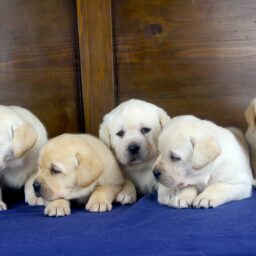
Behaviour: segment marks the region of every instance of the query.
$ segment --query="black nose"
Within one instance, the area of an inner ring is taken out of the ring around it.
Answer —
[[[41,188],[41,186],[39,182],[35,181],[34,180],[33,187],[35,192],[38,193],[39,193],[39,192]]]
[[[137,144],[131,144],[128,146],[128,150],[130,154],[135,155],[139,152],[140,148]]]
[[[157,180],[158,178],[159,180],[159,178],[161,174],[160,170],[156,169],[153,170],[153,174]]]

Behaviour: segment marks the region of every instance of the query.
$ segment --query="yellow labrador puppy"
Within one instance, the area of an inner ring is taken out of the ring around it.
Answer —
[[[1,187],[5,186],[13,188],[20,188],[25,185],[25,200],[29,205],[43,204],[43,200],[35,196],[32,184],[35,173],[37,170],[37,164],[39,152],[42,147],[47,141],[47,133],[43,125],[36,116],[29,111],[21,107],[15,106],[6,106],[0,105],[0,156],[0,179]],[[1,188],[0,189],[0,210],[4,210],[7,209],[6,204],[2,201]]]
[[[248,124],[248,128],[246,133],[246,137],[248,144],[249,142],[251,157],[251,164],[254,171],[254,177],[256,177],[256,97],[249,105],[245,112],[245,117]]]
[[[164,186],[169,187],[173,194],[169,200],[161,201],[161,203],[178,208],[185,208],[192,205],[198,208],[203,208],[216,207],[227,202],[235,200],[239,200],[250,197],[253,179],[249,161],[249,156],[244,147],[232,132],[209,121],[199,119],[193,116],[181,116],[172,119],[168,127],[161,134],[159,140],[159,147],[160,155],[157,161],[153,172],[155,176]]]
[[[98,139],[90,135],[84,134],[63,134],[48,141],[41,151],[39,158],[39,169],[33,185],[37,195],[49,202],[45,209],[45,214],[51,216],[62,216],[70,214],[70,205],[69,201],[72,199],[78,199],[79,202],[86,204],[86,210],[94,212],[110,211],[112,208],[112,203],[117,197],[121,190],[124,180],[118,165],[111,151]],[[136,196],[136,191],[130,190],[131,194],[126,196],[131,197]]]
[[[170,118],[164,110],[150,103],[140,100],[132,99],[122,103],[109,113],[105,115],[102,123],[100,126],[99,135],[101,139],[107,146],[113,150],[117,159],[121,165],[125,177],[130,179],[134,184],[138,192],[144,194],[149,193],[157,189],[158,185],[152,173],[153,165],[158,156],[157,144],[158,138],[163,128],[170,120]]]

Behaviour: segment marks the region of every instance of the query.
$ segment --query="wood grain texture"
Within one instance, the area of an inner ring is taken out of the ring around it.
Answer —
[[[112,37],[112,27],[111,4],[111,0],[77,0],[77,7],[80,51],[81,71],[83,94],[83,99],[85,119],[85,131],[97,135],[98,135],[99,125],[101,123],[103,115],[109,111],[114,107],[115,91],[113,73],[113,60]]]
[[[1,26],[0,35],[0,104],[13,105],[20,105],[29,109],[37,115],[46,126],[50,136],[54,136],[64,132],[77,132],[83,130],[82,117],[80,109],[79,90],[79,81],[77,48],[76,35],[76,7],[74,1],[70,0],[46,0],[42,1],[20,0],[13,1],[5,0],[0,0],[0,22]]]
[[[160,106],[167,110],[171,116],[186,114],[192,114],[215,121],[221,125],[234,125],[242,128],[246,126],[243,114],[247,105],[256,94],[255,74],[256,66],[256,0],[224,0],[220,1],[208,0],[155,0],[151,1],[145,0],[129,0],[123,1],[113,0],[114,39],[117,85],[117,100],[120,102],[133,97],[147,100]]]

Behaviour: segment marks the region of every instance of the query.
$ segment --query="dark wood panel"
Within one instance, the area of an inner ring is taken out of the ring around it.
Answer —
[[[248,103],[256,93],[255,77],[256,63],[256,0],[224,0],[220,1],[208,0],[155,0],[151,1],[145,0],[129,0],[123,1],[113,0],[113,13],[116,57],[117,97],[119,102],[134,97],[148,100],[159,105],[167,110],[172,116],[189,113],[215,121],[222,125],[234,125],[245,128],[243,113]]]
[[[0,104],[11,104],[20,105],[28,108],[34,112],[42,121],[46,126],[51,137],[64,132],[75,132],[83,130],[82,113],[80,110],[78,54],[77,41],[77,29],[76,8],[75,1],[69,0],[46,0],[42,1],[32,0],[17,0],[13,1],[5,0],[0,0],[0,22],[1,26],[0,35]]]
[[[99,125],[101,123],[103,115],[109,111],[114,107],[115,91],[113,73],[113,60],[112,35],[111,0],[85,0],[87,1],[77,0],[77,8],[78,18],[79,34],[81,69],[81,73],[83,93],[83,105],[85,116],[85,128],[87,132],[98,135]]]

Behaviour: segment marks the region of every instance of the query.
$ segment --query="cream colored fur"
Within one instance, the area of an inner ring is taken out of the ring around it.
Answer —
[[[209,121],[199,119],[193,116],[181,116],[172,119],[168,126],[164,130],[160,136],[159,141],[159,147],[160,155],[155,165],[154,172],[161,173],[158,176],[159,181],[170,191],[163,189],[162,194],[172,193],[172,197],[168,200],[160,195],[159,202],[166,205],[178,208],[186,208],[191,206],[199,208],[203,208],[216,207],[225,203],[250,197],[253,179],[249,161],[249,156],[245,146],[244,139],[242,133],[236,130],[232,129],[236,136],[227,129],[221,127]]]
[[[5,186],[13,188],[20,188],[25,184],[25,200],[29,205],[43,204],[42,198],[36,198],[32,185],[34,176],[37,169],[37,163],[39,152],[42,147],[47,141],[47,134],[45,128],[38,118],[29,111],[21,107],[15,106],[6,106],[0,105],[0,135],[1,133],[0,142],[0,178],[2,186]],[[0,210],[3,210],[7,208],[6,204],[2,200],[0,188]]]
[[[37,195],[43,197],[48,203],[45,209],[45,214],[51,216],[62,216],[71,214],[69,200],[74,199],[85,205],[86,210],[94,212],[103,211],[110,211],[114,200],[124,204],[136,202],[136,193],[129,181],[124,181],[121,171],[111,151],[97,138],[86,134],[63,134],[48,141],[41,151],[39,159],[39,170],[34,182],[40,185],[40,191],[37,191]]]

